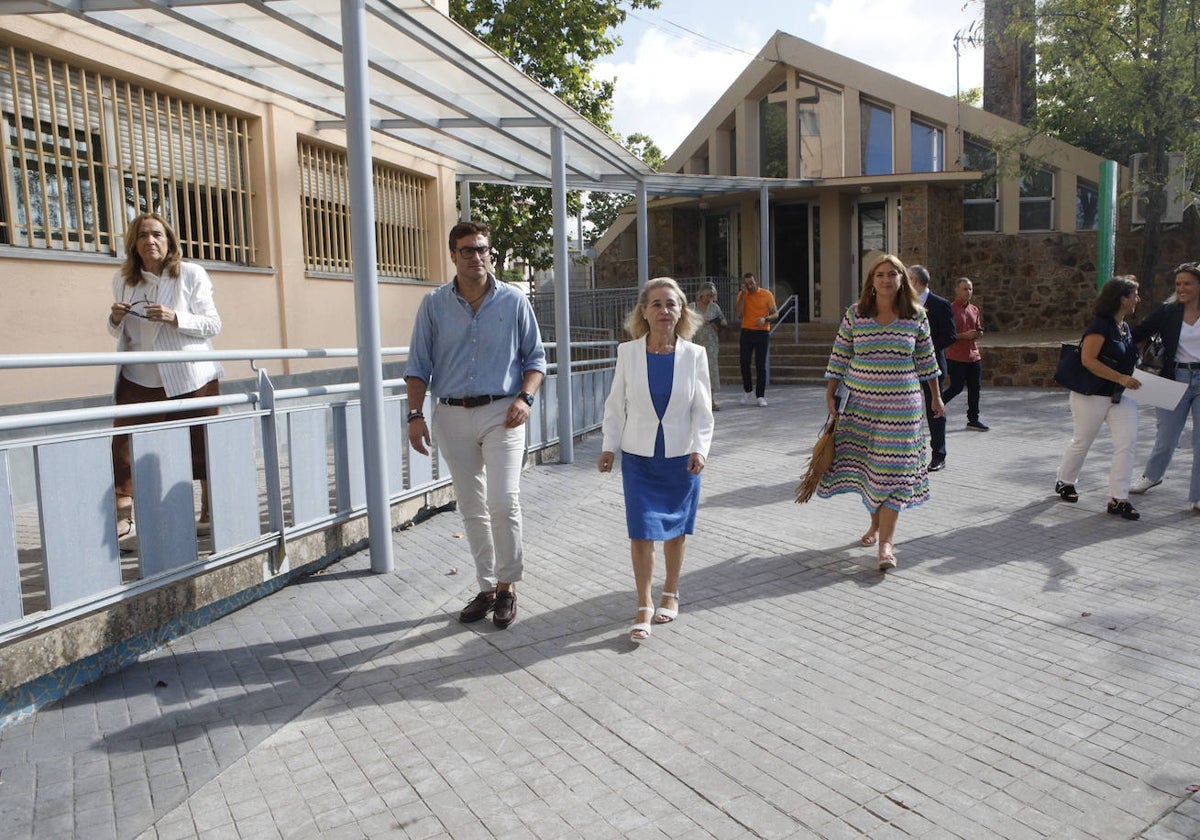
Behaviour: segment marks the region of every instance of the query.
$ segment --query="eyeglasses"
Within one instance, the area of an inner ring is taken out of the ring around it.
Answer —
[[[127,314],[143,319],[150,320],[146,314],[137,311],[133,308],[139,304],[147,306],[156,302],[143,298],[138,300],[128,302],[129,308],[127,310]]]
[[[477,256],[481,259],[486,259],[491,256],[493,252],[490,246],[479,246],[475,247],[467,246],[456,248],[457,255],[464,259],[468,259],[473,256]]]

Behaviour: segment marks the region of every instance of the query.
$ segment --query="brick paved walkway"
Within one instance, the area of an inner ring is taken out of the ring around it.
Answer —
[[[874,551],[856,544],[867,515],[850,496],[796,507],[790,495],[825,411],[819,387],[771,389],[768,409],[738,407],[727,389],[681,586],[682,616],[638,648],[626,641],[634,606],[619,477],[596,474],[597,436],[576,447],[577,464],[533,467],[523,480],[529,578],[519,586],[519,620],[505,632],[453,620],[475,587],[458,514],[443,514],[395,537],[397,573],[378,577],[361,554],[205,628],[0,734],[0,834],[5,838],[658,838],[1200,838],[1200,630],[1199,519],[1186,505],[1186,448],[1163,484],[1137,502],[1144,518],[1133,524],[1104,514],[1108,440],[1098,442],[1085,468],[1077,506],[1059,502],[1050,490],[1070,426],[1064,392],[991,389],[984,394],[985,435],[964,430],[965,404],[951,403],[948,469],[933,476],[934,499],[900,518],[897,570],[884,576],[874,569]],[[1152,413],[1143,412],[1139,468],[1154,436]]]

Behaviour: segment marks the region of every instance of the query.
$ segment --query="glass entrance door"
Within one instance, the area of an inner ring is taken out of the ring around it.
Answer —
[[[900,227],[899,223],[900,203],[899,195],[890,195],[862,197],[855,202],[854,212],[857,240],[856,244],[853,283],[849,300],[856,300],[862,284],[862,273],[870,262],[883,253],[897,254],[900,248],[899,233]]]

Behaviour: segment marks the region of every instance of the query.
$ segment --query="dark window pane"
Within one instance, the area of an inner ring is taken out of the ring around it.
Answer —
[[[994,232],[996,228],[996,202],[988,201],[986,202],[964,203],[964,232]]]
[[[1053,203],[1049,200],[1022,200],[1019,209],[1019,230],[1052,230],[1052,213]]]
[[[893,173],[892,142],[892,114],[888,109],[864,101],[861,105],[861,122],[860,131],[862,166],[862,175],[888,174]]]
[[[1080,230],[1094,230],[1098,228],[1098,215],[1099,195],[1098,188],[1080,180],[1077,184],[1076,199],[1076,228]]]
[[[916,172],[939,172],[943,170],[944,151],[943,146],[944,135],[941,129],[914,121],[911,125],[911,171]]]
[[[786,104],[782,102],[770,103],[764,98],[760,103],[760,176],[765,177],[787,178],[788,174],[787,167],[787,131]]]

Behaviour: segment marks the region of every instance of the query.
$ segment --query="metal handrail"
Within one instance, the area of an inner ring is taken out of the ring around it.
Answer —
[[[92,353],[36,354],[12,354],[0,355],[0,369],[14,369],[95,366],[173,362],[216,361],[241,361],[334,358],[353,358],[358,356],[358,348],[326,348],[298,349],[249,349],[189,351],[118,351]],[[409,347],[381,347],[381,355],[408,355]]]
[[[792,321],[794,333],[793,340],[798,341],[799,337],[800,312],[799,299],[796,294],[791,294],[778,309],[779,316],[774,325],[771,326],[770,332],[773,335],[780,326],[790,317]]]
[[[181,564],[164,574],[146,573],[141,578],[91,592],[69,603],[51,603],[37,611],[0,624],[0,643],[17,639],[170,583],[246,557],[274,550],[264,580],[270,580],[282,573],[286,541],[361,515],[361,502],[350,500],[350,469],[339,460],[353,453],[345,439],[331,438],[339,500],[336,509],[301,521],[284,523],[281,492],[285,482],[280,462],[281,444],[276,431],[283,417],[296,409],[323,408],[299,404],[304,398],[350,395],[322,407],[342,412],[360,388],[356,382],[274,390],[265,371],[259,370],[259,385],[248,392],[121,406],[109,405],[0,416],[0,431],[17,432],[0,442],[0,459],[7,452],[118,434],[149,434],[201,424],[223,424],[251,419],[261,427],[261,454],[267,506],[270,511],[264,530],[251,540]],[[189,353],[170,352],[67,354],[0,356],[0,369],[81,367],[142,361],[223,360],[301,358],[354,358],[357,350],[343,349],[270,349],[232,350]],[[571,342],[574,347],[598,349],[602,358],[575,361],[569,374],[584,381],[578,390],[585,395],[596,393],[596,379],[602,385],[612,373],[615,341]],[[528,428],[530,451],[557,444],[550,420],[556,410],[554,388],[539,395]],[[111,420],[193,409],[240,406],[246,409],[205,418],[192,418],[113,429]],[[441,472],[391,488],[391,503],[412,498],[449,482]],[[598,427],[601,405],[586,397],[572,434],[580,434]],[[384,380],[383,387],[394,391],[386,400],[398,402],[402,418],[405,405],[404,378]],[[15,573],[13,552],[0,550],[0,572]],[[382,348],[385,355],[404,355],[409,348]],[[7,480],[4,461],[0,460],[0,486]],[[82,428],[62,430],[69,423]],[[553,376],[559,365],[549,364]],[[60,553],[57,569],[63,569]]]

